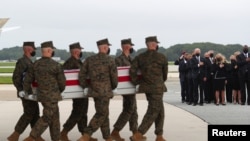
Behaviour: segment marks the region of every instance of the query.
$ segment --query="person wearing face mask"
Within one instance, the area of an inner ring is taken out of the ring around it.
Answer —
[[[97,44],[99,52],[95,55],[86,58],[82,65],[80,69],[79,75],[79,79],[80,85],[83,89],[88,87],[88,92],[87,97],[93,97],[95,105],[96,112],[90,121],[87,127],[84,128],[83,135],[77,141],[90,141],[92,134],[100,128],[102,133],[103,138],[107,141],[113,141],[110,135],[109,106],[110,100],[113,96],[113,90],[117,87],[118,83],[118,77],[117,66],[115,62],[115,59],[108,55],[109,46],[111,45],[107,39],[104,39],[97,41]],[[90,83],[87,83],[86,80],[88,78],[90,79]]]
[[[216,61],[213,65],[212,67],[212,71],[214,74],[214,81],[215,99],[215,103],[217,106],[221,103],[222,105],[226,105],[226,102],[225,97],[226,99],[225,92],[225,88],[227,81],[227,64],[225,58],[225,56],[220,53],[217,53],[215,57]]]
[[[195,48],[197,49],[194,49],[194,54],[196,54],[192,57],[191,62],[192,76],[194,88],[193,87],[194,93],[193,100],[193,106],[195,106],[199,103],[200,106],[203,106],[203,100],[204,90],[204,86],[201,84],[204,84],[205,81],[207,81],[206,71],[206,67],[205,62],[206,62],[204,58],[200,56],[201,50],[199,48]]]
[[[61,131],[61,135],[60,139],[63,141],[69,141],[68,134],[68,132],[72,130],[75,125],[77,125],[78,129],[78,131],[82,134],[84,131],[84,129],[87,125],[87,121],[88,103],[88,98],[75,98],[77,99],[72,99],[72,109],[71,113],[69,117],[66,121],[63,126],[63,130]],[[83,49],[78,41],[69,45],[70,52],[71,56],[67,59],[63,65],[63,69],[65,70],[78,69],[82,66],[82,62],[81,60],[82,54],[81,50]],[[93,137],[91,141],[95,141],[97,139],[93,139]]]
[[[250,53],[248,53],[248,47],[246,44],[242,49],[242,53],[237,56],[237,64],[239,68],[239,78],[240,82],[241,96],[241,105],[245,105],[246,102],[248,106],[249,104],[250,106],[250,94],[249,96],[250,88]]]
[[[111,136],[113,140],[118,141],[124,141],[124,138],[121,138],[120,134],[119,133],[123,128],[126,124],[128,121],[129,123],[130,129],[132,132],[133,133],[137,132],[138,124],[138,115],[137,110],[136,95],[134,94],[130,94],[132,95],[123,95],[123,109],[116,122],[115,122],[113,131],[111,132]],[[132,43],[131,39],[122,39],[121,42],[122,54],[119,56],[115,58],[115,60],[117,67],[126,66],[130,66],[132,61],[130,54],[133,53],[133,48],[134,44]]]
[[[23,109],[24,113],[22,115],[19,119],[15,126],[14,132],[8,137],[8,141],[18,141],[20,135],[20,133],[21,135],[30,123],[31,128],[33,127],[40,116],[39,113],[39,109],[38,102],[34,101],[27,100],[25,99],[23,94],[19,92],[23,91],[23,81],[25,77],[25,75],[29,67],[32,67],[33,63],[31,60],[31,57],[35,56],[36,52],[34,51],[36,50],[35,43],[33,42],[27,41],[29,42],[23,42],[23,51],[24,53],[22,58],[18,59],[12,77],[13,83],[17,90],[17,97],[19,97],[22,102]],[[31,95],[33,93],[31,88],[30,86],[27,92]],[[38,141],[42,141],[44,140],[40,137],[39,137]]]
[[[144,141],[147,139],[143,136],[149,129],[155,122],[155,129],[156,141],[166,141],[163,136],[163,129],[165,116],[164,115],[164,107],[163,98],[164,92],[167,92],[167,88],[165,84],[167,80],[168,70],[168,61],[167,57],[157,51],[157,47],[159,42],[156,36],[150,36],[145,38],[147,49],[144,53],[138,54],[132,62],[129,72],[132,84],[139,85],[138,93],[145,93],[148,102],[148,106],[147,111],[144,116],[141,123],[138,128],[138,131],[133,134],[130,138],[131,141]],[[137,73],[140,69],[142,75],[141,79],[138,79]]]
[[[206,63],[207,64],[206,67],[207,80],[205,86],[204,92],[205,96],[205,102],[208,104],[212,102],[213,100],[214,102],[215,96],[214,94],[215,92],[213,88],[213,72],[211,71],[212,67],[212,65],[213,65],[215,61],[214,56],[214,52],[213,50],[209,50],[207,53],[207,56],[205,57]]]
[[[237,56],[234,52],[234,54],[230,56],[231,63],[230,67],[231,65],[231,71],[232,69],[231,73],[232,79],[232,87],[233,103],[236,104],[241,104],[241,98],[240,87],[238,73],[239,68],[238,67],[236,57]]]
[[[63,70],[62,65],[52,59],[52,56],[55,48],[52,41],[47,41],[42,43],[41,42],[41,47],[42,57],[38,60],[35,61],[33,67],[29,68],[26,74],[23,85],[23,93],[27,93],[31,84],[35,80],[37,83],[37,101],[41,102],[43,109],[43,114],[38,120],[33,127],[30,133],[29,137],[25,138],[24,141],[33,141],[38,139],[45,130],[49,127],[51,140],[54,141],[60,141],[60,127],[59,110],[58,103],[62,98],[61,93],[65,90],[66,79]]]

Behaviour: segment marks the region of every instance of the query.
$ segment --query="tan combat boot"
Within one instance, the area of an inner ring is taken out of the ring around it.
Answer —
[[[45,141],[41,136],[37,138],[36,139],[35,141]]]
[[[119,131],[114,129],[111,134],[111,138],[116,141],[125,141],[125,140],[123,137],[122,139],[119,133]]]
[[[133,141],[146,141],[146,139],[140,132],[136,132],[133,134],[134,135],[130,137],[130,140]]]
[[[162,135],[157,135],[156,140],[154,141],[166,141],[163,137]]]
[[[30,136],[26,138],[22,141],[34,141],[36,140],[32,137]]]
[[[67,132],[64,128],[60,134],[60,140],[63,141],[70,141],[68,137],[68,130]]]
[[[90,141],[98,141],[96,138],[90,137]]]
[[[76,141],[90,141],[90,135],[88,134],[84,134]]]
[[[109,138],[104,141],[113,141],[111,137],[109,137]]]
[[[7,141],[18,141],[20,134],[18,132],[14,131],[7,139],[9,140]]]

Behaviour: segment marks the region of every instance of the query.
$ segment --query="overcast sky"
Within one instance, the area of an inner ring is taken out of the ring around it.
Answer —
[[[86,51],[92,51],[97,52],[96,41],[101,39],[108,38],[111,44],[111,53],[114,54],[117,48],[120,48],[120,40],[126,38],[131,38],[135,45],[134,48],[137,49],[145,47],[145,37],[156,35],[160,42],[160,46],[168,47],[180,43],[209,42],[224,44],[235,44],[250,45],[250,0],[1,0],[0,13],[0,18],[11,18],[4,27],[21,26],[19,29],[1,33],[0,42],[0,49],[18,45],[22,45],[23,41],[35,41],[37,46],[42,42],[52,40],[57,48],[68,50],[68,45],[79,41]]]

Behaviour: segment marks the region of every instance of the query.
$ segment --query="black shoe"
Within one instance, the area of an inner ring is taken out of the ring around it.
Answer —
[[[245,105],[245,103],[241,103],[241,105]]]
[[[192,105],[192,102],[189,102],[186,104],[191,105]]]
[[[200,106],[203,106],[203,103],[199,103]]]
[[[196,106],[197,104],[198,103],[193,103],[193,106]]]

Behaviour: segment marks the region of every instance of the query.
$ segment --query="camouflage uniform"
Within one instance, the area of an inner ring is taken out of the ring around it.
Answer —
[[[154,121],[155,123],[155,134],[158,135],[163,135],[164,113],[163,96],[163,92],[164,92],[168,91],[164,83],[167,79],[168,67],[168,62],[166,57],[162,54],[152,50],[147,50],[147,51],[137,56],[133,61],[130,70],[130,74],[131,80],[134,85],[140,85],[139,88],[139,93],[146,93],[146,97],[148,102],[148,108],[146,113],[138,129],[138,130],[142,135],[146,133]],[[137,79],[137,71],[140,70],[142,75],[142,79]]]
[[[24,113],[23,114],[19,119],[15,127],[15,131],[19,133],[20,134],[22,134],[28,125],[30,124],[31,128],[35,125],[36,122],[39,118],[39,107],[38,102],[34,101],[27,100],[23,98],[21,98]],[[21,91],[23,91],[23,81],[25,74],[30,66],[31,68],[33,64],[32,62],[28,57],[24,55],[22,58],[18,59],[18,60],[16,64],[15,69],[13,73],[12,79],[13,83],[17,90],[17,96],[19,97],[18,93]],[[32,94],[32,90],[30,86],[29,86],[27,90],[28,94]]]
[[[92,119],[90,121],[89,125],[85,128],[84,132],[90,136],[100,127],[104,139],[108,139],[110,137],[109,116],[109,100],[113,97],[113,93],[112,90],[116,88],[118,83],[118,77],[117,68],[115,62],[115,60],[111,57],[104,53],[99,53],[97,54],[87,58],[84,62],[82,67],[81,67],[79,75],[79,79],[81,87],[85,88],[87,87],[89,88],[88,92],[88,96],[93,97],[94,99],[96,112]],[[90,81],[89,85],[86,81],[86,78],[89,76],[90,80]]]
[[[137,131],[138,125],[138,116],[137,109],[136,98],[135,94],[130,94],[132,95],[123,95],[123,110],[113,127],[119,131],[125,126],[128,121],[129,121],[130,130],[133,132]],[[115,59],[116,64],[118,67],[121,66],[130,66],[131,64],[131,59],[129,55],[128,57],[123,53]]]
[[[76,98],[78,99],[73,99],[73,106],[71,114],[64,125],[63,126],[66,131],[70,131],[76,124],[78,125],[78,129],[80,133],[83,133],[85,131],[83,130],[87,125],[87,121],[88,103],[88,98]],[[64,70],[75,69],[80,69],[81,65],[82,67],[82,63],[80,60],[73,57],[71,57],[63,64],[63,68]]]
[[[33,138],[36,138],[40,136],[46,129],[49,125],[50,130],[51,138],[54,141],[58,141],[60,137],[60,127],[59,114],[58,101],[62,99],[61,94],[61,92],[63,92],[65,88],[66,79],[61,65],[55,61],[48,57],[42,57],[42,58],[36,61],[35,62],[32,68],[29,69],[24,81],[24,90],[27,91],[30,85],[33,81],[34,80],[36,80],[38,84],[37,91],[37,98],[42,104],[44,109],[43,110],[43,114],[41,118],[37,121],[30,134]]]

